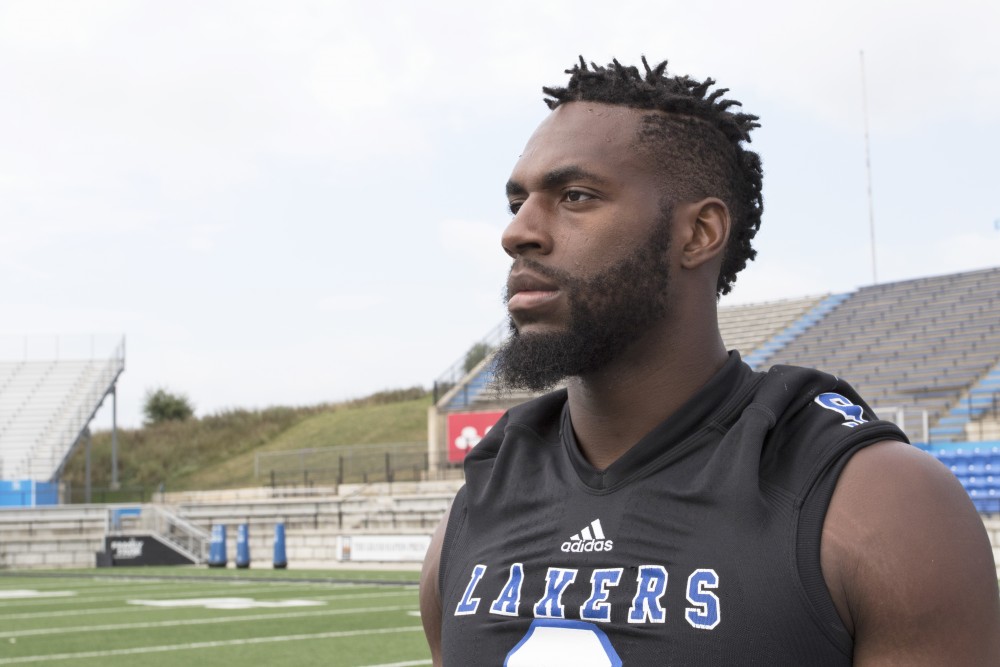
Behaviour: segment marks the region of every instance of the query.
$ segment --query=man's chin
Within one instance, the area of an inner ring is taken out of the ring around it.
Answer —
[[[553,387],[572,373],[571,369],[566,368],[567,337],[565,333],[533,331],[531,327],[525,327],[525,330],[514,333],[497,353],[493,363],[494,381],[500,393],[517,390],[542,391]]]

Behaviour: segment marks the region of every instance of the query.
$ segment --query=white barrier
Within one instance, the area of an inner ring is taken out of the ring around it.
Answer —
[[[430,543],[431,535],[354,535],[352,536],[338,536],[336,552],[338,561],[367,562],[422,562]]]

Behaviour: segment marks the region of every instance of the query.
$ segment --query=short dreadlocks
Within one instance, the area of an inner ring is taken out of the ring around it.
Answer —
[[[565,72],[571,76],[566,88],[543,87],[550,110],[568,102],[587,101],[664,112],[644,116],[636,147],[655,161],[663,172],[668,184],[668,196],[674,201],[694,201],[710,196],[718,197],[728,205],[732,219],[732,226],[717,285],[717,295],[730,293],[737,274],[757,255],[751,243],[759,228],[763,209],[761,160],[758,154],[743,148],[742,142],[750,143],[750,132],[759,125],[757,116],[730,112],[728,108],[743,106],[738,101],[721,99],[728,89],[709,90],[716,82],[710,77],[701,82],[685,76],[667,76],[667,60],[651,69],[643,55],[644,76],[635,66],[623,66],[615,59],[606,67],[586,63],[582,55],[578,64]]]

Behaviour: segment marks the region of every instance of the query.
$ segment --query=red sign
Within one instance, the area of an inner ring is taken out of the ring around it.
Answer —
[[[452,413],[447,416],[448,461],[452,463],[461,462],[469,451],[483,438],[496,423],[504,413],[503,411]]]

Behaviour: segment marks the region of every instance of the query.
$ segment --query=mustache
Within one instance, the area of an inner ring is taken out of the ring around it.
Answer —
[[[548,267],[532,259],[517,259],[512,264],[508,272],[508,278],[502,289],[502,299],[504,306],[508,303],[510,296],[510,277],[515,269],[523,270],[527,270],[539,276],[557,284],[565,288],[570,288],[579,282],[577,279],[567,272],[561,270]]]

